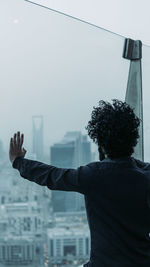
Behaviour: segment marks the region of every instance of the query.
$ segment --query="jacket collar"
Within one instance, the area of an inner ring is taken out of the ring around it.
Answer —
[[[118,162],[131,161],[132,159],[132,157],[130,156],[122,156],[124,157],[114,158],[112,159],[108,157],[101,161],[104,162]]]

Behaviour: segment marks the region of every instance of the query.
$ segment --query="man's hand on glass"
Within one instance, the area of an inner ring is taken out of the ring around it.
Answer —
[[[9,156],[9,158],[12,164],[13,164],[14,160],[19,157],[20,157],[24,158],[26,153],[26,150],[22,147],[23,145],[24,138],[24,134],[21,134],[20,136],[20,132],[16,132],[18,133],[15,133],[13,137],[10,140]]]

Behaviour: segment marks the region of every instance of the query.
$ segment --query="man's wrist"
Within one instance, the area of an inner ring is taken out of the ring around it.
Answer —
[[[10,159],[12,166],[17,157],[14,157]]]
[[[18,160],[22,159],[22,157],[18,157],[20,156],[16,157],[12,160],[12,167],[15,168],[16,168]]]

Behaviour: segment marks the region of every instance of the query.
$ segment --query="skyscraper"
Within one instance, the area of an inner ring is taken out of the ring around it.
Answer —
[[[53,145],[50,149],[50,155],[51,161],[50,159],[51,164],[57,167],[66,168],[76,168],[82,165],[84,165],[90,162],[91,160],[91,148],[90,143],[87,139],[87,136],[81,134],[81,132],[74,131],[72,132],[67,132],[64,137],[62,141],[58,143]],[[74,192],[52,191],[52,200],[53,210],[57,212],[58,211],[78,211],[84,209],[84,202],[83,197],[81,194]]]
[[[36,159],[41,161],[43,158],[43,116],[33,116],[32,119],[32,126],[33,142],[33,152],[36,156]]]

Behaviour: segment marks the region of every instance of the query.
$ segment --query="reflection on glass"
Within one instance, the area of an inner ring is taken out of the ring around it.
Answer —
[[[85,213],[83,196],[76,193],[52,192],[46,188],[28,182],[19,177],[18,173],[12,169],[8,161],[7,153],[8,141],[14,131],[19,130],[25,133],[25,146],[28,151],[27,157],[40,160],[59,167],[75,168],[79,166],[98,159],[97,149],[89,141],[85,131],[85,127],[89,119],[93,106],[97,104],[100,99],[109,100],[116,98],[124,100],[127,81],[129,62],[122,59],[122,55],[124,39],[109,33],[58,14],[52,13],[34,6],[26,5],[24,1],[14,0],[11,4],[7,1],[0,3],[1,33],[1,61],[0,65],[1,77],[0,117],[1,121],[0,150],[1,165],[0,210],[0,263],[6,266],[10,265],[19,266],[25,264],[29,266],[54,266],[53,264],[65,265],[69,263],[73,266],[78,266],[88,260],[90,251],[90,237]]]

